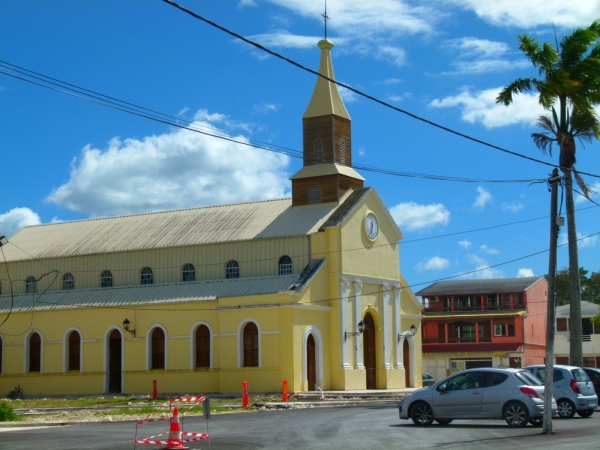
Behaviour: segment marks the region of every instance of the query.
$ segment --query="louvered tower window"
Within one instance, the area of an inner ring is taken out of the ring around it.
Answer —
[[[346,164],[346,143],[344,138],[341,138],[340,140],[339,151],[339,159],[341,164]]]
[[[322,163],[323,161],[323,142],[321,138],[316,138],[314,141],[314,163]]]
[[[309,204],[320,204],[321,202],[322,197],[321,188],[319,184],[314,184],[310,186],[309,191]]]

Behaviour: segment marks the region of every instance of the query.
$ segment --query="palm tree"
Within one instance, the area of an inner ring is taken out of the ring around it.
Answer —
[[[539,92],[539,103],[552,115],[542,115],[536,123],[543,131],[531,134],[535,144],[542,152],[552,155],[553,143],[559,147],[559,164],[564,176],[568,237],[570,284],[570,314],[571,322],[570,349],[571,365],[583,366],[582,344],[581,297],[576,226],[573,196],[573,174],[585,197],[588,196],[588,188],[575,169],[576,140],[591,142],[593,138],[600,138],[600,123],[593,107],[600,102],[600,20],[596,20],[589,27],[576,29],[555,46],[548,43],[541,44],[534,38],[525,34],[519,37],[519,48],[539,71],[539,78],[521,78],[514,81],[500,92],[495,102],[507,105],[512,103],[514,95],[524,92],[535,91]]]

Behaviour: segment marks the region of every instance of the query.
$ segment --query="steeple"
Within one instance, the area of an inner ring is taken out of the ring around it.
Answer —
[[[351,167],[352,163],[351,120],[335,83],[319,76],[316,82],[312,97],[303,116],[303,168],[292,177],[292,203],[294,207],[327,203],[338,203],[344,194],[349,190],[363,187],[364,179]],[[331,51],[334,45],[329,39],[323,39],[318,42],[318,46],[321,50],[319,73],[334,81]]]

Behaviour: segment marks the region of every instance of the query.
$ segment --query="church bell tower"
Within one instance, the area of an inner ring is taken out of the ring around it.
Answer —
[[[363,187],[364,179],[352,167],[351,119],[339,94],[336,84],[319,76],[312,97],[303,117],[303,168],[291,177],[292,185],[292,207],[333,203],[338,203],[343,195],[349,190]],[[319,73],[332,80],[334,76],[330,52],[334,45],[329,39],[323,39],[317,43],[321,51]]]

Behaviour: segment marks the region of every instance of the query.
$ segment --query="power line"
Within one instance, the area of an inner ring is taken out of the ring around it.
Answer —
[[[275,57],[283,60],[301,69],[351,91],[361,96],[422,122],[458,136],[505,153],[555,168],[566,170],[570,169],[512,151],[473,137],[419,116],[406,110],[395,106],[343,83],[334,80],[295,61],[269,49],[222,26],[178,4],[171,0],[162,0],[197,19],[202,21],[228,34],[253,46]],[[578,171],[581,174],[599,178],[599,175]]]
[[[246,138],[242,140],[234,138],[227,132],[176,117],[106,95],[50,77],[4,61],[0,61],[0,67],[16,72],[25,76],[20,76],[0,70],[0,74],[7,76],[86,101],[168,125],[242,145],[285,155],[299,159],[307,159],[303,152],[286,147]],[[545,179],[520,179],[516,180],[498,179],[480,179],[399,171],[356,163],[353,168],[370,172],[401,177],[427,179],[431,180],[473,183],[534,183],[543,181]],[[202,131],[202,129],[211,130],[215,132]]]

